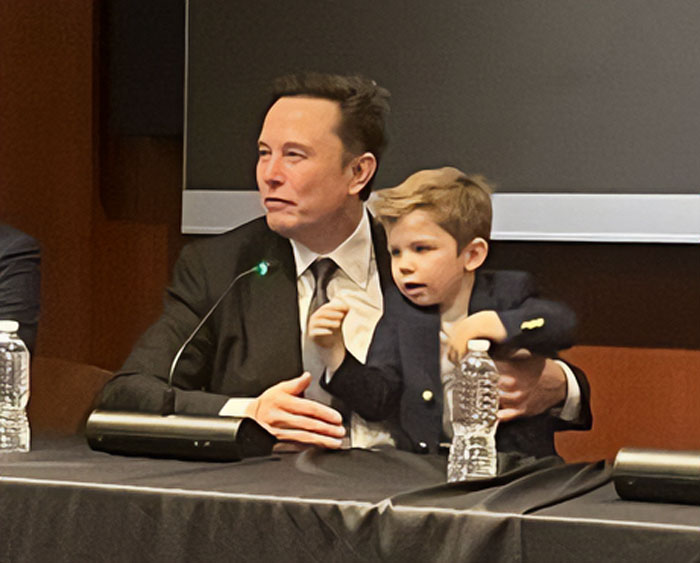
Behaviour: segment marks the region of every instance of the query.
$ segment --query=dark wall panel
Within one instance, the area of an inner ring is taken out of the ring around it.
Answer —
[[[695,155],[700,142],[700,114],[697,110],[700,78],[700,3],[693,0],[606,1],[602,0],[452,1],[356,0],[351,3],[335,0],[275,1],[190,0],[189,5],[189,50],[187,187],[198,189],[252,189],[256,140],[271,78],[290,71],[309,70],[364,73],[392,90],[391,143],[378,177],[377,186],[395,185],[416,169],[450,164],[488,176],[504,191],[658,193],[697,193],[700,161]]]
[[[102,7],[102,58],[109,77],[107,96],[109,124],[113,130],[126,135],[150,136],[181,135],[183,126],[185,15],[185,0],[107,0]]]
[[[493,242],[486,267],[523,269],[534,273],[544,294],[563,301],[573,308],[579,319],[578,343],[587,345],[662,348],[680,348],[700,350],[700,247],[696,245],[632,244],[541,243]]]

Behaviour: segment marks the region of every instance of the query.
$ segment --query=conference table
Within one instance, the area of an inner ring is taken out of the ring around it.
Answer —
[[[556,457],[538,460],[501,456],[498,478],[445,484],[446,456],[420,455],[391,449],[326,451],[310,449],[295,453],[280,453],[234,462],[205,462],[121,456],[91,450],[83,438],[43,438],[33,440],[32,451],[26,454],[0,454],[0,562],[123,561],[549,561],[697,561],[700,557],[700,506],[627,501],[617,497],[606,462],[565,464]]]

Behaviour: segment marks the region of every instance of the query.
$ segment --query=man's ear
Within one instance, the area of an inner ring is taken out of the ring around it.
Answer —
[[[484,262],[488,253],[488,242],[484,239],[480,237],[476,237],[464,247],[461,253],[464,258],[464,267],[467,272],[472,272],[479,268]]]
[[[371,179],[376,171],[377,165],[376,157],[370,152],[365,152],[365,153],[353,159],[350,164],[352,173],[352,180],[349,189],[351,195],[355,195],[359,193]]]

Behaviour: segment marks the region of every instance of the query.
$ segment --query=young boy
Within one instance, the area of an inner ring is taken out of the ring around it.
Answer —
[[[369,420],[397,419],[402,430],[395,436],[399,448],[436,452],[442,440],[452,438],[449,417],[444,410],[443,384],[454,374],[454,362],[465,353],[467,340],[484,337],[493,343],[490,353],[495,356],[523,349],[531,353],[550,355],[571,345],[576,322],[574,315],[566,306],[538,298],[531,275],[513,271],[487,272],[478,271],[487,256],[492,214],[489,188],[482,178],[467,176],[455,168],[418,171],[400,185],[377,193],[373,211],[386,228],[394,281],[399,291],[386,295],[384,314],[376,329],[366,364],[362,364],[345,350],[341,328],[347,308],[337,297],[319,309],[309,320],[309,334],[319,347],[328,375],[321,384],[354,411]],[[506,422],[499,426],[497,438],[499,451],[514,451],[537,456],[554,455],[553,431],[565,423],[547,413],[538,416]]]

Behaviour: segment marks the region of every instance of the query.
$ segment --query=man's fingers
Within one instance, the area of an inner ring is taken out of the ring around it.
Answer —
[[[311,400],[291,397],[297,401],[291,401],[282,406],[278,405],[274,408],[267,409],[264,414],[264,423],[278,439],[293,440],[298,439],[290,437],[290,432],[297,431],[339,440],[347,433],[342,425],[342,417],[339,412],[331,408]],[[308,440],[297,440],[306,442]]]
[[[498,418],[500,422],[506,422],[512,420],[521,416],[525,414],[525,411],[523,409],[511,408],[507,408],[498,410]]]
[[[499,389],[499,403],[502,408],[511,407],[522,405],[526,398],[526,394],[521,391],[506,392]]]
[[[273,432],[278,440],[303,443],[330,449],[339,449],[342,445],[342,439],[334,438],[327,436],[299,430],[294,430],[281,429],[273,431]]]
[[[346,435],[346,431],[342,424],[342,417],[340,423],[328,423],[322,420],[316,418],[288,413],[284,413],[279,416],[277,424],[273,425],[280,430],[297,430],[306,431],[335,438],[341,438]]]
[[[305,419],[309,418],[327,423],[333,425],[342,425],[342,415],[336,410],[328,406],[314,400],[297,397],[289,397],[289,400],[278,406],[283,410],[293,416],[298,416]],[[301,427],[305,429],[314,430],[314,428],[303,426]]]
[[[289,422],[290,417],[299,416],[302,420],[313,419],[332,425],[342,425],[342,416],[337,410],[316,401],[290,394],[278,393],[270,396],[264,405],[265,411],[265,422],[274,426],[287,427],[296,427]],[[304,425],[303,429],[317,431],[316,428]],[[305,383],[305,389],[309,383]]]
[[[500,375],[498,382],[499,389],[506,392],[510,392],[514,391],[518,389],[518,381],[515,377],[508,375]]]

